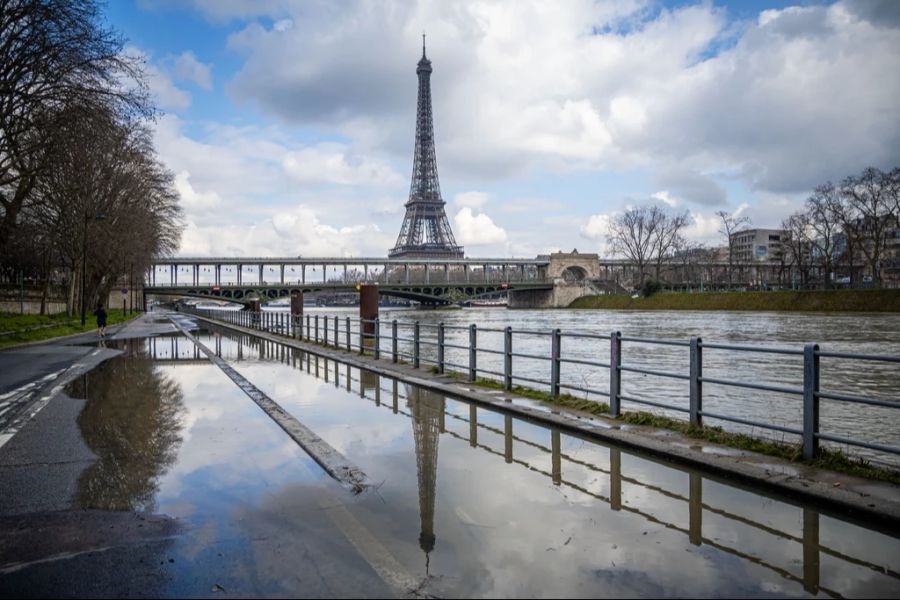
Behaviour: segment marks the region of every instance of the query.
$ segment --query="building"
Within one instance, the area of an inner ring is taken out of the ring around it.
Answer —
[[[736,263],[745,264],[763,262],[780,262],[782,255],[782,242],[788,233],[781,229],[746,229],[732,234],[731,241],[733,252],[732,261]]]

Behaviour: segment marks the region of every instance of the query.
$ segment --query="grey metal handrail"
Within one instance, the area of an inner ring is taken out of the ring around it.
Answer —
[[[518,381],[549,388],[550,397],[557,397],[565,389],[608,399],[610,416],[621,416],[623,402],[649,406],[677,413],[687,413],[690,424],[701,427],[704,417],[801,436],[805,459],[816,457],[820,440],[855,446],[900,456],[900,448],[872,441],[839,436],[820,430],[820,402],[824,400],[900,409],[900,401],[820,390],[821,358],[900,363],[900,356],[823,351],[815,344],[806,344],[802,349],[754,345],[704,342],[697,336],[688,340],[662,340],[611,333],[607,336],[591,333],[468,326],[400,321],[366,320],[344,316],[344,340],[339,336],[339,317],[317,314],[312,318],[267,311],[258,312],[190,309],[194,313],[244,327],[267,331],[378,357],[387,351],[395,363],[402,357],[411,360],[415,368],[424,363],[436,366],[442,374],[446,368],[460,369],[470,382],[486,376],[500,380],[508,391]],[[778,354],[803,357],[802,386],[793,387],[765,382],[744,381],[703,375],[703,350]],[[703,405],[704,387],[710,385],[746,389],[801,398],[802,427],[792,427],[706,410]],[[622,352],[624,343],[673,346],[689,348],[689,368],[686,374],[623,363]],[[622,393],[623,372],[690,382],[687,407]],[[562,365],[579,365],[604,369],[609,375],[609,391],[563,379]],[[609,341],[608,362],[564,355],[567,338]],[[550,340],[549,355],[513,351],[515,342],[529,337]],[[549,379],[542,379],[515,371],[514,366],[519,360],[547,362]],[[479,355],[502,356],[503,371],[495,369],[494,364],[479,364]],[[468,364],[448,361],[447,349],[468,353]],[[502,337],[502,345],[491,346],[478,339],[498,335]],[[450,341],[445,336],[447,330],[459,333]],[[382,348],[382,339],[390,339],[390,350]],[[401,327],[413,335],[397,335]],[[431,350],[423,356],[423,346]]]

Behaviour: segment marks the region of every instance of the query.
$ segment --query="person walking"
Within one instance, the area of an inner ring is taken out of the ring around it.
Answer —
[[[94,315],[96,316],[98,332],[98,337],[105,337],[105,331],[107,323],[107,313],[103,307],[102,303],[98,303],[96,310],[94,311]]]

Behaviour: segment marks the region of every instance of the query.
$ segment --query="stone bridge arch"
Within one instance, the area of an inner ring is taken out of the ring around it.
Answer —
[[[560,252],[551,254],[547,272],[548,277],[554,280],[561,279],[567,282],[578,282],[587,279],[596,279],[600,277],[599,255],[595,253],[579,253],[576,249],[569,253]]]

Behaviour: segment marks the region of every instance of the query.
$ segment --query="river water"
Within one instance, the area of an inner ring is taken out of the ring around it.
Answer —
[[[423,597],[786,597],[790,596],[895,597],[900,593],[900,541],[895,535],[802,502],[755,492],[721,479],[456,400],[258,338],[214,327],[196,337],[369,476],[376,486],[356,496],[335,483],[187,338],[179,335],[126,342],[124,355],[110,360],[69,388],[70,394],[87,402],[79,421],[85,440],[99,458],[79,479],[76,500],[83,509],[150,511],[174,517],[182,528],[144,568],[156,572],[147,595],[183,597],[227,590],[229,595],[379,597],[388,594]]]
[[[382,326],[381,351],[390,352],[390,319],[401,321],[398,337],[413,338],[411,322],[421,322],[422,361],[428,367],[436,358],[434,325],[445,322],[447,344],[467,346],[469,333],[463,328],[473,323],[480,329],[512,329],[547,332],[557,328],[563,332],[562,357],[608,364],[610,352],[609,333],[619,330],[623,336],[685,342],[696,335],[705,342],[788,348],[801,352],[805,343],[818,343],[822,351],[846,352],[900,356],[900,314],[747,312],[739,311],[510,310],[503,308],[452,309],[381,309]],[[800,429],[802,425],[802,396],[704,383],[704,411],[776,426]],[[803,356],[704,349],[703,376],[799,389],[803,387]],[[900,448],[900,413],[898,409],[822,399],[820,432]],[[900,402],[898,364],[822,357],[820,390]],[[688,381],[623,371],[621,394],[687,410],[689,394]],[[624,341],[622,365],[685,375],[689,373],[689,348]],[[609,392],[608,368],[563,363],[560,382],[580,388]],[[503,356],[489,352],[503,350],[503,333],[478,331],[477,346],[488,351],[478,353],[479,375],[498,379],[503,370]],[[513,358],[513,373],[523,378],[514,383],[547,390],[549,380],[551,367],[548,360]],[[549,335],[513,335],[513,352],[549,358],[551,341]],[[798,435],[716,419],[706,418],[705,423],[790,443],[799,442]],[[900,465],[900,456],[850,445],[822,442],[879,464]],[[358,308],[305,308],[305,315],[340,318],[340,335],[343,343],[346,317],[358,318]],[[641,410],[686,419],[686,413],[623,400],[622,410]],[[447,348],[445,360],[457,371],[465,371],[469,363],[467,350]],[[603,394],[563,389],[574,395],[607,402]],[[564,334],[573,332],[603,335],[604,339],[567,338]],[[400,353],[412,354],[412,342],[400,341]],[[287,307],[270,307],[270,311],[285,312]],[[333,320],[328,328],[333,342]]]

